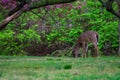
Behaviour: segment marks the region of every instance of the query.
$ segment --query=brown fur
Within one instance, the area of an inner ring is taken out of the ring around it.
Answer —
[[[73,52],[74,57],[78,57],[79,50],[81,47],[82,51],[81,57],[86,57],[87,56],[87,52],[88,44],[91,43],[93,44],[95,52],[95,55],[93,56],[98,56],[98,49],[97,45],[98,41],[98,33],[94,31],[89,31],[82,33],[79,37],[76,44],[73,49],[72,54]]]

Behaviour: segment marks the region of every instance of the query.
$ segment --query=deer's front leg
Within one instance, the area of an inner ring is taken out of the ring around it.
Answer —
[[[98,50],[97,43],[93,42],[94,49],[95,51],[95,55],[93,56],[97,57],[98,55]]]
[[[79,47],[80,49],[79,44],[76,44],[74,47],[72,52],[73,56],[77,58],[79,53]]]
[[[88,45],[86,43],[85,48],[86,53],[85,51],[86,54],[86,57],[88,57],[88,52],[87,54],[88,50]]]
[[[82,45],[82,52],[81,57],[87,58],[85,57],[87,57],[86,52],[87,54],[87,48],[88,48],[86,44],[84,42]]]

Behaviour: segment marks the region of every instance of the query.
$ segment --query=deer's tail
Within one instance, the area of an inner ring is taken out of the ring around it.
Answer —
[[[96,36],[97,40],[97,45],[99,41],[99,34],[97,32]]]

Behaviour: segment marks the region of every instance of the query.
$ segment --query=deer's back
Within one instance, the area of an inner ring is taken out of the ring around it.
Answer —
[[[94,31],[89,31],[82,33],[79,38],[78,41],[80,43],[84,43],[82,42],[89,43],[97,40],[98,33]]]

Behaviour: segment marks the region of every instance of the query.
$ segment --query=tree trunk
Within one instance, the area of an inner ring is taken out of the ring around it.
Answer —
[[[120,2],[119,0],[107,0],[108,1],[103,0],[99,0],[100,3],[101,1],[102,6],[106,8],[107,11],[112,13],[114,15],[120,19],[120,16],[119,11],[118,13],[115,9],[114,11],[113,4],[115,1],[118,2]],[[116,3],[118,4],[120,3]]]
[[[118,27],[119,30],[118,32],[119,34],[119,49],[118,54],[120,57],[120,19],[117,21],[119,21],[118,24],[119,29]]]
[[[120,18],[118,18],[118,26],[119,32],[118,30],[119,36],[119,49],[118,54],[120,57]],[[118,8],[118,13],[120,16],[120,0],[116,0],[116,1]]]

